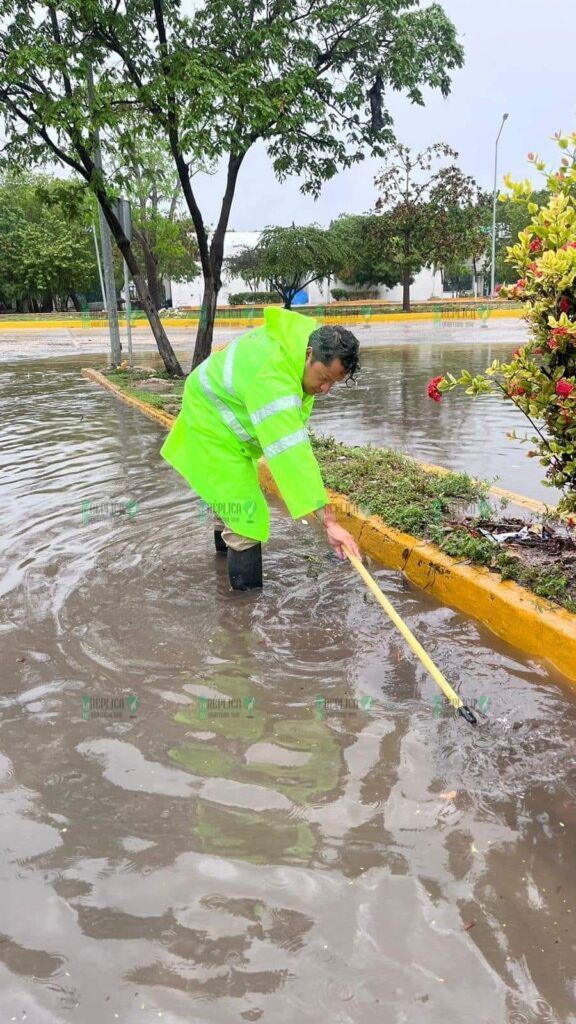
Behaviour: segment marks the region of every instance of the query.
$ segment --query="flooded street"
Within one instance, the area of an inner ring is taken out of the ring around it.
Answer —
[[[484,712],[475,731],[440,702],[437,688],[349,567],[335,561],[316,527],[291,520],[274,504],[262,595],[229,591],[225,561],[212,552],[211,524],[183,481],[159,458],[163,429],[78,375],[80,366],[99,362],[81,356],[3,363],[0,375],[2,494],[0,510],[2,664],[0,670],[0,1020],[39,1024],[228,1024],[252,1020],[270,1024],[576,1024],[576,691],[558,672],[508,646],[463,614],[443,606],[395,573],[367,560],[370,571],[459,694]],[[499,346],[417,341],[363,353],[364,374],[356,388],[317,403],[311,426],[344,440],[396,446],[430,462],[500,476],[500,485],[552,500],[538,482],[541,467],[510,455],[504,433],[519,420],[496,401],[483,405],[453,394],[438,408],[422,392],[435,370],[481,369],[516,346],[521,326],[507,323]]]
[[[537,461],[526,457],[526,453],[533,445],[506,438],[506,434],[515,430],[519,437],[532,436],[533,430],[521,412],[496,394],[473,399],[460,389],[444,395],[439,405],[428,398],[425,387],[432,377],[448,373],[458,376],[463,368],[474,374],[482,373],[494,360],[509,361],[513,351],[526,339],[522,321],[492,321],[485,330],[480,325],[454,324],[449,322],[412,324],[399,334],[388,329],[387,334],[357,330],[360,340],[373,333],[375,337],[361,353],[362,370],[355,387],[335,389],[316,404],[315,421],[317,430],[349,443],[370,443],[399,449],[423,461],[478,475],[508,489],[553,505],[559,501],[559,492],[542,484],[543,469]],[[390,334],[396,339],[380,348]]]
[[[410,323],[346,324],[360,338],[362,371],[354,388],[339,387],[317,401],[313,421],[314,428],[349,443],[369,443],[397,448],[422,460],[489,478],[500,486],[555,505],[560,497],[557,491],[543,486],[541,465],[525,456],[531,445],[508,439],[505,434],[515,430],[520,437],[531,434],[531,427],[520,412],[494,394],[474,401],[459,390],[445,396],[439,406],[426,396],[426,386],[431,377],[451,371],[456,376],[463,367],[475,373],[484,371],[495,358],[506,360],[527,337],[524,322],[516,318],[488,320],[484,327],[477,321],[451,319]],[[69,357],[69,366],[95,365],[104,360],[108,342],[105,330],[65,330],[41,334],[30,329],[11,334],[0,329],[0,359],[26,361],[51,355]],[[140,364],[162,366],[149,332],[139,327],[134,333],[135,360]],[[187,370],[191,363],[195,330],[169,327],[171,337],[182,366]],[[220,328],[215,331],[215,344],[224,344],[238,335],[234,330]]]

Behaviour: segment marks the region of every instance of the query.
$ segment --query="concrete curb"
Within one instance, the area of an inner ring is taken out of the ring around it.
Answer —
[[[64,320],[0,322],[0,332],[39,331],[83,328],[109,330],[106,320],[94,320],[70,319]],[[346,313],[329,317],[330,322],[341,320],[347,322],[361,323],[367,320],[371,323],[431,321],[439,319],[439,314],[432,312],[381,314],[372,314],[367,318],[359,309],[357,314]],[[228,320],[216,320],[215,328],[257,327],[264,324],[264,318],[239,317]],[[199,317],[177,318],[167,317],[161,320],[165,327],[186,329],[198,326]],[[489,311],[489,319],[500,318],[520,318],[524,315],[522,309],[500,310]],[[150,328],[147,319],[137,319],[132,324],[133,329]],[[474,317],[465,314],[461,319],[472,322],[482,320],[482,316]],[[455,313],[445,317],[446,322],[456,322],[460,319]],[[125,329],[127,324],[125,319],[120,318],[119,323],[120,328]]]
[[[503,581],[496,575],[483,568],[460,562],[445,554],[437,547],[386,525],[378,516],[366,516],[343,495],[329,491],[338,521],[354,536],[362,549],[386,566],[402,572],[417,586],[444,603],[460,610],[480,621],[502,639],[528,653],[550,662],[571,681],[576,682],[576,615],[539,597],[512,581]],[[107,388],[119,398],[169,429],[176,418],[166,414],[127,394],[96,370],[82,369],[82,375]],[[259,462],[260,481],[265,490],[279,494],[265,460]]]
[[[175,417],[161,410],[155,408],[128,394],[112,382],[108,380],[106,376],[99,372],[91,368],[82,368],[81,375],[87,378],[111,391],[114,395],[126,403],[133,406],[146,414],[149,418],[153,419],[169,429],[175,421]]]

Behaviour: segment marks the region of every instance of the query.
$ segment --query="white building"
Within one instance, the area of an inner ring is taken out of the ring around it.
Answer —
[[[425,269],[417,275],[411,288],[411,301],[416,302],[442,296],[442,285],[440,272]],[[192,306],[200,306],[202,301],[203,285],[202,277],[200,276],[193,281],[177,283],[173,282],[170,286],[173,307]],[[258,243],[260,232],[242,232],[228,231],[225,237],[225,258],[246,246],[253,246]],[[331,289],[335,287],[346,287],[334,278],[329,281],[315,282],[306,287],[310,304],[325,304],[332,301]],[[239,278],[229,278],[224,271],[223,286],[218,297],[218,305],[223,306],[228,304],[230,294],[249,291],[249,287]],[[389,289],[381,285],[377,289],[379,298],[394,302],[402,302],[402,286]]]

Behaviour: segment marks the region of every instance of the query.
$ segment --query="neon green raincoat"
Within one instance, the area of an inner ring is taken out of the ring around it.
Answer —
[[[212,354],[189,375],[186,382],[181,410],[161,450],[161,454],[188,482],[192,488],[235,533],[260,541],[267,541],[269,534],[269,509],[258,482],[257,461],[263,454],[292,518],[299,518],[327,504],[328,498],[317,461],[312,451],[306,425],[313,407],[314,396],[303,394],[302,382],[309,336],[318,326],[312,318],[271,306],[264,313],[265,325],[249,332]]]

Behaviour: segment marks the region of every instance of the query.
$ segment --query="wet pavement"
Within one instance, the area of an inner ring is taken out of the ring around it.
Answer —
[[[576,691],[556,671],[508,646],[463,614],[442,606],[395,573],[368,562],[377,580],[455,688],[482,713],[476,731],[454,716],[350,568],[332,559],[317,528],[290,520],[274,505],[272,538],[265,555],[266,587],[259,596],[229,592],[224,561],[211,552],[210,523],[184,484],[158,457],[163,429],[77,375],[78,360],[4,364],[0,378],[2,497],[0,511],[2,664],[0,671],[0,1020],[37,1023],[228,1024],[232,1021],[445,1024],[575,1023]],[[349,440],[354,428],[387,435],[372,403],[361,416],[347,407],[339,426]],[[327,425],[332,407],[319,405],[313,420]]]

